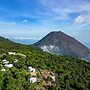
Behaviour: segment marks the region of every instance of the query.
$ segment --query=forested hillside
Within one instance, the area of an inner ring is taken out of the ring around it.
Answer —
[[[36,48],[32,46],[24,45],[15,43],[1,37],[0,38],[0,90],[37,90],[74,90],[90,90],[90,62],[83,61],[76,58],[64,56],[58,56],[52,55],[48,53],[44,52],[40,49]],[[33,75],[28,69],[29,65],[30,66],[36,69]],[[30,78],[34,77],[33,76],[37,78],[38,79],[36,82],[32,83],[30,82]],[[9,64],[10,65],[13,65],[10,67],[7,66],[8,64],[5,63],[5,59]],[[55,76],[55,80],[52,78],[50,74],[46,75],[48,74],[46,73],[51,73],[54,78]],[[44,75],[44,79],[43,77]]]

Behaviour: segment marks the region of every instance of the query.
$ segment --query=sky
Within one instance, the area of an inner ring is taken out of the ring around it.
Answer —
[[[49,32],[54,31],[62,31],[67,34],[75,38],[85,45],[90,48],[90,0],[0,0],[0,36],[2,36],[11,39],[18,39],[22,40],[26,39],[33,40],[38,40],[40,39],[49,33]]]

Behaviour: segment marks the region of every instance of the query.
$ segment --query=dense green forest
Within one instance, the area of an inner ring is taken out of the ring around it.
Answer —
[[[42,84],[43,80],[40,75],[42,70],[47,70],[53,72],[55,76],[55,81],[53,82],[49,76],[45,81],[47,83],[51,82],[51,84],[48,84],[48,86],[47,90],[90,90],[90,62],[83,61],[76,58],[65,56],[57,56],[44,52],[40,49],[29,45],[26,45],[18,44],[8,40],[1,37],[0,38],[0,90],[36,90],[34,89],[38,90],[42,89],[43,85]],[[35,68],[37,72],[37,73],[36,77],[41,79],[38,81],[40,82],[30,83],[29,78],[32,76],[29,74],[28,67],[31,66]],[[14,65],[12,66],[14,67],[10,68],[6,67],[3,63],[3,60],[7,60]],[[9,52],[14,52],[18,53],[15,55],[11,55],[7,53]],[[18,60],[18,62],[15,62],[15,60]],[[1,70],[4,69],[3,71]],[[43,90],[45,90],[44,88]]]

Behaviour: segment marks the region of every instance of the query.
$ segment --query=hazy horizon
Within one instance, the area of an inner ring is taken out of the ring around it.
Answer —
[[[19,43],[28,45],[33,44],[37,42],[42,39],[44,37],[46,36],[44,36],[41,38],[33,38],[35,39],[27,38],[6,38],[16,43]],[[82,42],[78,40],[78,41],[87,47],[90,48],[90,43],[86,42]],[[4,38],[5,38],[5,37],[4,36]],[[76,39],[76,38],[75,37],[75,39]]]
[[[37,40],[33,39],[35,40],[31,39],[10,39],[10,40],[15,42],[18,43],[24,44],[28,45],[33,44],[39,41],[41,39],[35,39]],[[81,42],[82,44],[89,48],[90,48],[90,43],[86,42]]]

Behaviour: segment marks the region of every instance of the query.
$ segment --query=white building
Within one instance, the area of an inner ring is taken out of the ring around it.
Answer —
[[[8,64],[9,62],[10,61],[6,61],[2,64]]]
[[[1,61],[5,62],[8,60],[5,59]]]
[[[30,83],[34,83],[37,82],[37,78],[36,77],[32,77],[31,79],[30,77]]]
[[[16,52],[8,52],[8,54],[12,55],[16,55]]]
[[[50,76],[53,80],[55,83],[55,76]]]
[[[28,67],[29,71],[34,72],[35,72],[35,68],[33,68],[30,66]]]
[[[5,66],[9,68],[13,67],[13,64],[6,64]]]
[[[7,71],[4,69],[4,68],[0,70],[2,71]]]

